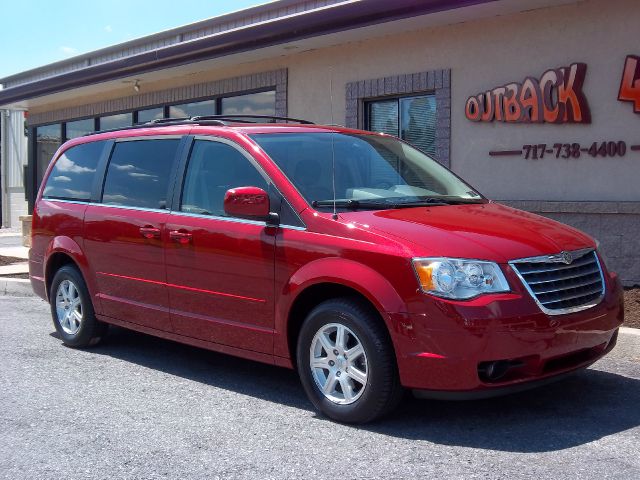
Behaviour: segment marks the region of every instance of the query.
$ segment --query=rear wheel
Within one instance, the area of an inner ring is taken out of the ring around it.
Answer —
[[[74,347],[81,348],[95,345],[106,335],[107,325],[97,320],[86,284],[82,276],[76,267],[67,265],[58,270],[53,279],[50,290],[50,305],[54,325],[64,344]]]
[[[395,357],[386,328],[368,306],[355,299],[342,298],[325,301],[312,310],[302,326],[297,345],[297,362],[300,378],[307,394],[317,409],[332,419],[348,423],[362,423],[374,420],[387,413],[396,406],[402,395],[403,390],[399,383]]]

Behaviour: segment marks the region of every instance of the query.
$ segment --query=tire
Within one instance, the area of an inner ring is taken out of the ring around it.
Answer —
[[[306,394],[317,409],[329,418],[346,423],[365,423],[377,419],[393,410],[402,398],[403,390],[400,385],[395,354],[386,327],[368,305],[353,298],[339,298],[322,302],[310,312],[302,325],[297,344],[297,369]],[[314,368],[310,362],[310,358],[314,358]],[[327,393],[322,392],[323,385]],[[338,340],[339,334],[343,341]]]
[[[81,274],[75,266],[65,265],[57,271],[52,281],[49,298],[54,327],[65,345],[76,348],[86,348],[97,344],[103,339],[107,332],[108,326],[97,320],[86,284]]]

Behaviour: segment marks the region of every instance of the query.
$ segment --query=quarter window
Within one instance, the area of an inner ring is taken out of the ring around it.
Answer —
[[[117,205],[154,209],[166,209],[167,203],[169,180],[179,144],[180,139],[154,139],[119,142],[115,145],[107,171],[102,199],[103,203]]]
[[[267,190],[268,186],[266,181],[251,162],[239,151],[228,144],[212,141],[203,141],[197,140],[193,146],[186,172],[180,209],[184,212],[218,216],[227,216],[223,207],[224,194],[231,188],[249,186],[259,187]]]
[[[44,198],[52,198],[83,201],[89,201],[97,166],[104,147],[104,142],[93,142],[75,146],[65,151],[57,160],[47,180],[43,194]]]
[[[403,139],[424,152],[434,156],[436,152],[435,143],[436,111],[436,104],[435,95],[414,96],[366,102],[367,119],[366,126],[368,130],[386,133]]]

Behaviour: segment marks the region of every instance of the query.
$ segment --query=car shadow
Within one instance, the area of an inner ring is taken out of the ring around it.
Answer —
[[[394,413],[375,423],[351,428],[363,429],[392,437],[430,441],[437,444],[514,452],[546,452],[575,447],[640,425],[640,380],[589,368],[559,382],[525,392],[491,399],[455,402],[451,401],[417,400],[408,393]],[[201,383],[309,411],[313,411],[294,371],[224,355],[112,326],[107,342],[90,350],[96,354],[106,355]]]

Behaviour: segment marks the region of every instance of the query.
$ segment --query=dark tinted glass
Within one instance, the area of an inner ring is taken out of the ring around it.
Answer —
[[[43,195],[47,198],[55,198],[88,201],[91,196],[91,192],[97,166],[104,147],[104,142],[93,142],[76,146],[69,149],[58,158],[47,180]]]
[[[435,135],[436,103],[434,94],[419,96],[407,97],[369,102],[367,111],[368,119],[368,129],[375,132],[381,132],[402,138],[421,150],[431,155],[435,155]]]
[[[436,113],[436,101],[434,95],[405,98],[400,99],[401,121],[401,137],[405,140],[421,150],[434,156],[436,152],[435,143]]]
[[[138,123],[143,123],[151,121],[157,119],[162,119],[164,116],[164,107],[155,108],[144,110],[138,111]]]
[[[380,101],[369,103],[369,130],[376,132],[383,132],[397,137],[399,132],[398,128],[399,124],[398,107],[398,99],[387,101]]]
[[[227,115],[239,114],[248,115],[275,115],[275,91],[269,91],[224,98],[222,100],[222,114]]]
[[[400,201],[414,201],[429,197],[456,197],[468,199],[480,198],[478,194],[445,168],[420,151],[390,136],[368,134],[316,133],[278,133],[274,134],[255,134],[251,136],[273,160],[295,186],[308,202],[332,200],[335,186],[336,199],[344,201],[351,200],[377,200],[394,199]]]
[[[108,130],[121,128],[133,125],[132,124],[132,113],[122,113],[124,114],[119,114],[101,117],[99,121],[100,130]]]
[[[71,139],[79,137],[85,135],[89,133],[94,132],[95,128],[95,123],[93,118],[89,118],[91,119],[86,119],[68,122],[66,124],[66,138]]]
[[[61,131],[61,124],[56,124],[52,125],[41,126],[36,128],[36,149],[37,177],[38,187],[39,187],[48,166],[58,148],[62,144]]]
[[[103,203],[119,205],[155,209],[166,209],[169,179],[179,143],[179,139],[155,139],[151,140],[128,141],[116,143],[107,171],[102,199]]]
[[[185,212],[221,216],[226,216],[223,206],[223,202],[226,191],[236,187],[253,186],[267,190],[267,183],[250,161],[236,149],[226,144],[212,141],[196,141],[192,150],[185,178],[181,206],[181,211]]]
[[[198,116],[215,115],[216,111],[215,110],[216,104],[215,100],[208,100],[200,102],[195,102],[184,104],[169,106],[169,115],[173,118],[180,118]]]

